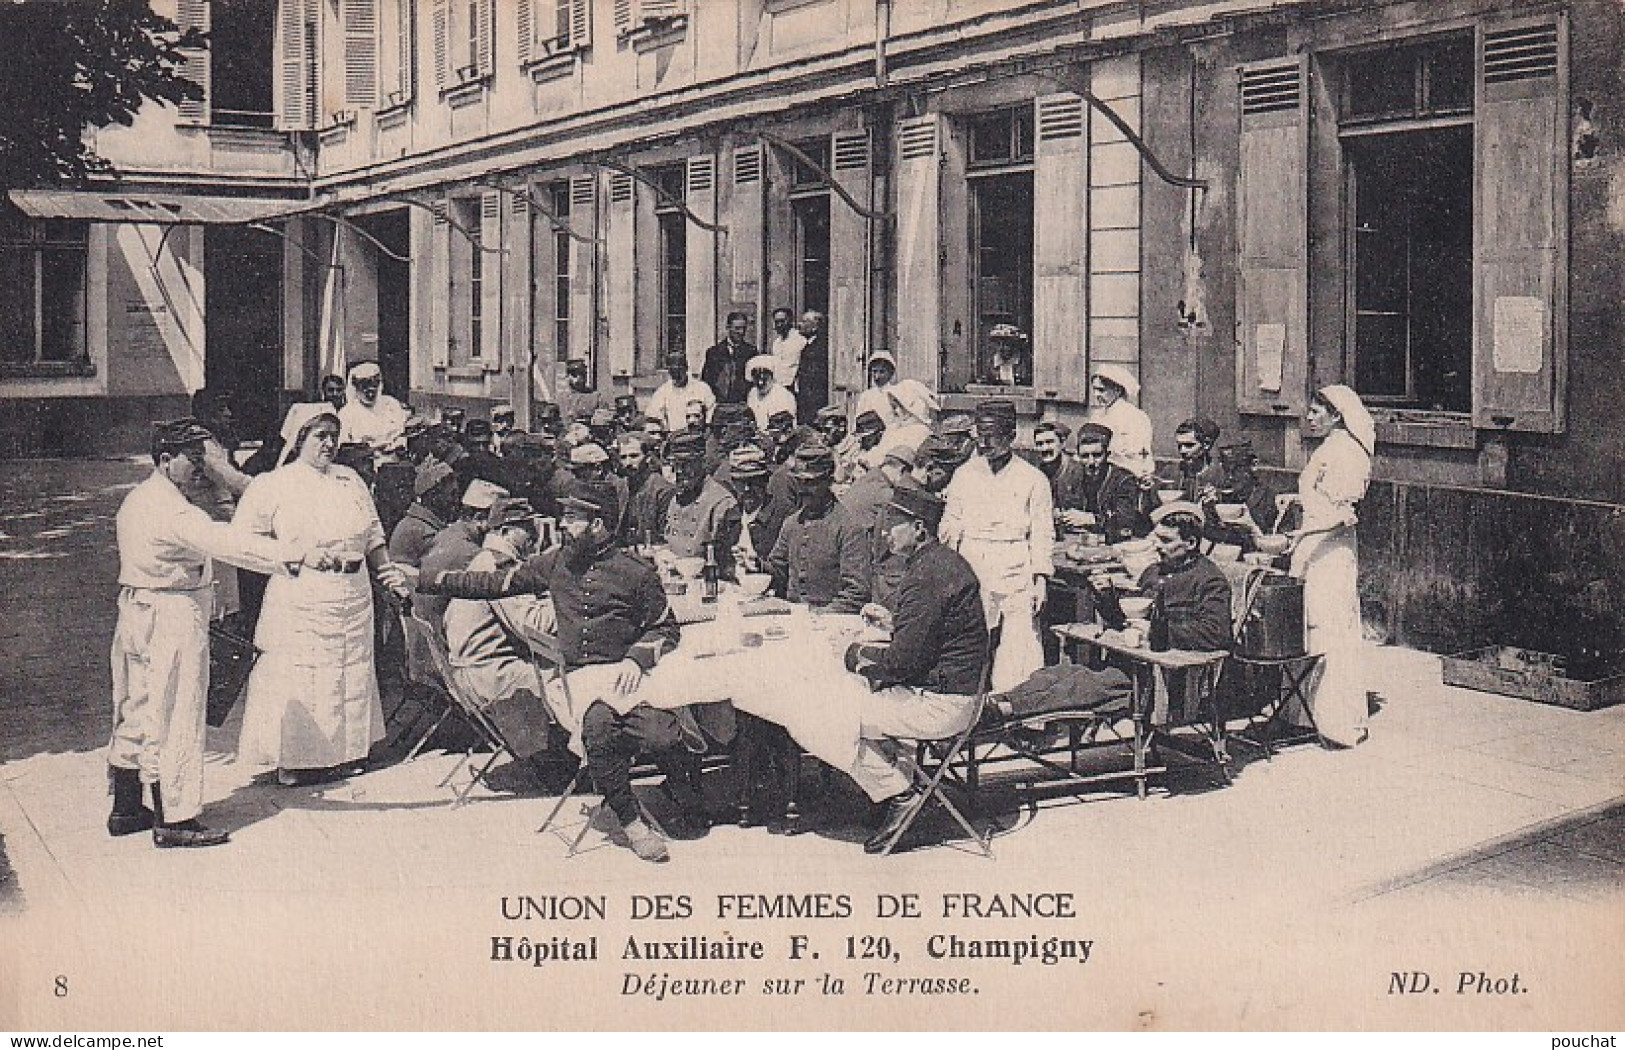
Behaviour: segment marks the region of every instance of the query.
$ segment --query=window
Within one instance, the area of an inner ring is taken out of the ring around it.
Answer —
[[[791,155],[792,164],[791,177],[792,189],[814,189],[826,186],[824,172],[829,169],[829,139],[822,138],[800,141],[793,144],[800,150],[818,163],[816,168]]]
[[[1032,172],[1013,172],[970,179],[973,314],[976,320],[974,376],[986,379],[992,371],[992,345],[987,336],[996,325],[1011,324],[1024,332],[1032,333],[1034,253],[1034,210]]]
[[[403,105],[411,99],[414,93],[415,43],[414,0],[381,0],[379,16],[379,104],[385,108]]]
[[[272,61],[276,6],[256,0],[212,0],[209,43],[210,57],[211,122],[216,125],[271,128],[274,118]]]
[[[674,28],[686,22],[689,11],[688,0],[613,0],[613,20],[617,36],[625,36],[640,32],[656,32],[663,29]]]
[[[591,0],[516,0],[516,25],[518,37],[518,62],[523,67],[553,57],[588,47],[591,41]]]
[[[1471,411],[1473,356],[1473,38],[1454,35],[1352,54],[1345,59],[1340,111],[1349,206],[1347,216],[1348,345],[1352,348],[1353,386],[1375,404],[1458,413]]]
[[[1034,110],[1030,104],[965,117],[966,175],[971,327],[964,348],[943,363],[944,388],[963,389],[964,385],[990,379],[993,347],[987,336],[996,325],[1012,324],[1026,332],[1032,332],[1034,272]]]
[[[494,67],[492,23],[493,17],[492,0],[434,0],[431,12],[435,76],[437,87],[443,92],[449,92],[489,77]]]
[[[1469,127],[1366,136],[1349,142],[1347,156],[1351,188],[1350,285],[1354,386],[1373,403],[1463,413],[1471,410],[1473,291],[1472,259],[1473,135]]]
[[[827,192],[793,199],[792,204],[796,249],[796,283],[801,311],[814,310],[827,314],[829,310],[831,275],[831,257],[830,200]]]
[[[553,311],[556,358],[560,362],[568,360],[570,347],[570,330],[572,255],[571,237],[566,229],[555,229],[552,234],[554,266],[554,298]],[[549,191],[550,209],[562,225],[569,225],[571,199],[570,186],[567,180],[551,184]]]
[[[686,185],[686,165],[677,164],[654,169],[653,176],[660,189],[656,205],[659,244],[660,340],[661,362],[667,352],[686,350],[687,255],[686,250],[687,220],[678,202],[684,201]]]
[[[969,167],[1004,166],[1031,162],[1033,157],[1033,113],[1030,105],[973,116],[968,121]]]
[[[88,223],[73,221],[33,221],[17,219],[0,224],[0,364],[26,369],[35,366],[88,364],[86,336],[86,283]]]
[[[1344,65],[1344,86],[1341,115],[1345,123],[1358,121],[1412,119],[1471,113],[1473,105],[1473,37],[1462,35],[1350,55]]]

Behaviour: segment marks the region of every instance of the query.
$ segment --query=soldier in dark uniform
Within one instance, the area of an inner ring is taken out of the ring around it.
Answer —
[[[1075,455],[1082,470],[1055,494],[1055,506],[1062,523],[1073,528],[1090,528],[1104,533],[1109,543],[1150,534],[1150,523],[1143,504],[1147,494],[1130,473],[1106,460],[1112,435],[1109,428],[1093,423],[1081,426],[1075,436]]]
[[[513,496],[527,500],[540,517],[557,519],[560,511],[558,496],[559,479],[555,440],[549,435],[515,431],[506,438],[503,459],[512,483],[510,490]]]
[[[435,539],[456,516],[462,487],[452,469],[435,459],[418,468],[413,488],[415,499],[403,517],[389,533],[389,551],[393,561],[419,568],[425,554],[430,550]]]
[[[834,455],[824,443],[809,441],[797,449],[791,471],[798,507],[785,521],[767,563],[775,591],[791,600],[836,613],[856,613],[869,599],[871,562],[868,531],[861,522],[853,520],[840,505],[833,494]]]
[[[519,593],[551,594],[558,623],[558,639],[568,662],[569,698],[562,689],[548,688],[548,701],[555,718],[575,736],[607,807],[620,822],[633,851],[642,859],[660,863],[670,859],[665,838],[644,819],[629,777],[637,754],[650,754],[666,775],[667,787],[691,824],[707,822],[698,792],[698,756],[706,744],[690,714],[656,709],[632,699],[646,674],[678,643],[679,632],[655,567],[621,549],[612,526],[621,513],[614,488],[604,481],[582,483],[563,502],[564,545],[535,556],[508,572],[452,572],[421,580],[421,588],[457,597],[491,599]]]
[[[859,644],[847,653],[847,666],[868,679],[872,694],[862,713],[863,737],[851,774],[872,800],[887,805],[881,826],[864,844],[865,852],[881,853],[919,800],[898,740],[937,740],[961,731],[975,715],[976,698],[984,678],[989,655],[988,632],[978,579],[962,555],[940,543],[936,537],[944,509],[943,499],[914,485],[896,488],[890,507],[888,538],[892,552],[907,559],[893,610],[893,629],[889,645],[879,652]]]

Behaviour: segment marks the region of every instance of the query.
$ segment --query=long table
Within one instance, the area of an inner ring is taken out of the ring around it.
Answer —
[[[842,772],[849,771],[857,758],[864,700],[870,692],[865,679],[844,669],[844,654],[852,641],[870,636],[861,619],[854,615],[823,614],[797,605],[786,615],[734,616],[729,606],[731,596],[725,593],[715,618],[684,625],[679,646],[664,657],[631,696],[603,699],[621,711],[642,703],[665,710],[698,703],[731,702],[735,708],[783,726],[804,750]]]

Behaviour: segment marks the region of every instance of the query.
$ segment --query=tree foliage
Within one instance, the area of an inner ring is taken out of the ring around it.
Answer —
[[[199,86],[181,76],[183,49],[207,46],[203,33],[180,31],[173,21],[153,13],[145,0],[0,0],[0,38],[8,52],[0,68],[0,188],[67,183],[82,185],[92,174],[111,172],[111,164],[96,153],[84,136],[85,129],[113,124],[130,125],[142,103],[151,100],[173,104],[202,98]]]

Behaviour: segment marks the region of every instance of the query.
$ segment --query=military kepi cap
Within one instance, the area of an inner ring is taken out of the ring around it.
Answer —
[[[673,461],[702,459],[706,451],[706,442],[703,436],[688,432],[682,432],[670,438],[666,447],[666,458]]]
[[[834,472],[834,456],[828,445],[820,441],[808,440],[798,447],[792,459],[790,473],[793,478],[804,480],[816,480],[832,477]]]
[[[563,508],[600,518],[607,522],[616,522],[619,514],[619,502],[616,488],[610,482],[587,482],[576,486],[559,501]]]
[[[911,518],[924,522],[933,530],[938,526],[944,513],[945,503],[941,497],[918,485],[898,486],[893,492],[889,505],[893,509]]]
[[[980,403],[977,407],[975,413],[975,419],[979,422],[987,421],[1004,423],[1013,426],[1016,419],[1016,409],[1013,402],[1005,399],[992,399]]]
[[[158,451],[174,451],[205,441],[211,437],[211,432],[191,416],[178,419],[154,423],[153,445]]]

